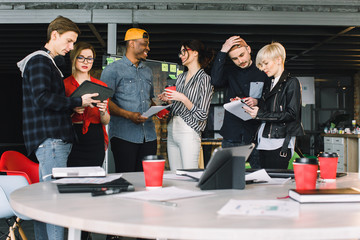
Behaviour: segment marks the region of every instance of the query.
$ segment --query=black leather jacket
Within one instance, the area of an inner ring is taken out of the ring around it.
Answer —
[[[301,120],[301,86],[298,79],[292,76],[286,71],[284,71],[275,87],[270,92],[270,86],[264,91],[262,101],[259,101],[259,110],[256,119],[267,122],[266,123],[263,133],[263,138],[284,138],[287,136],[300,136],[305,135]]]

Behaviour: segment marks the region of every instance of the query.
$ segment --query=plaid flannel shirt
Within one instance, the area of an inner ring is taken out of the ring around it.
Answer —
[[[49,57],[40,54],[32,57],[25,63],[26,65],[23,70],[23,133],[26,148],[29,154],[36,150],[41,143],[48,138],[61,139],[66,142],[73,142],[74,138],[74,133],[72,127],[72,122],[70,117],[71,111],[74,107],[81,106],[82,102],[81,98],[70,98],[65,96],[65,90],[62,75],[60,71]]]

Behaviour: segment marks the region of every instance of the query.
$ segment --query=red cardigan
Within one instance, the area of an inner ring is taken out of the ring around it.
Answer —
[[[84,113],[82,114],[74,113],[72,117],[72,122],[83,122],[83,126],[82,133],[85,134],[87,133],[90,123],[98,124],[101,123],[100,116],[100,112],[98,108],[96,107],[92,108],[90,107],[86,107]],[[79,84],[72,75],[65,79],[64,78],[65,92],[66,96],[70,96],[79,86]],[[107,149],[109,141],[107,132],[104,125],[102,125],[103,131],[104,133],[105,149]],[[101,81],[90,76],[90,81],[107,87],[107,86],[108,85]]]

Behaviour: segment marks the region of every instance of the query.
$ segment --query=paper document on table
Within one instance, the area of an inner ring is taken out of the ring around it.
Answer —
[[[192,181],[199,181],[201,174],[198,173],[194,174],[179,174],[167,173],[169,174],[164,174],[163,178],[166,179],[175,180]]]
[[[230,102],[223,105],[225,110],[231,113],[245,121],[252,119],[252,118],[242,107],[247,105],[240,100],[236,100],[231,102]]]
[[[268,216],[289,217],[299,217],[299,203],[291,201],[271,200],[240,200],[230,199],[217,213],[220,215],[235,215],[258,216]]]
[[[258,182],[262,181],[267,182],[263,184],[279,185],[284,184],[290,180],[292,178],[271,178],[268,174],[265,169],[262,169],[246,175],[245,176],[245,181],[249,181],[254,180],[255,184],[258,180]]]
[[[121,178],[122,174],[112,174],[110,175],[105,177],[101,177],[83,178],[64,178],[52,181],[53,183],[70,184],[101,184],[110,182],[117,179]]]
[[[147,191],[141,191],[129,193],[118,195],[115,197],[120,197],[131,198],[140,200],[144,200],[167,201],[177,199],[189,198],[196,197],[204,196],[213,194],[212,192],[198,191],[188,190],[176,187],[167,187],[163,188],[160,188],[155,190]]]
[[[173,104],[168,104],[170,105],[162,106],[151,106],[147,111],[142,114],[143,117],[150,117],[155,114],[166,108],[171,106]]]

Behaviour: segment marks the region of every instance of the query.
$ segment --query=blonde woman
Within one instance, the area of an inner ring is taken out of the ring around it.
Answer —
[[[301,121],[301,87],[298,79],[285,70],[284,65],[286,54],[285,48],[279,42],[274,42],[263,47],[258,53],[256,59],[256,64],[258,68],[266,73],[268,77],[273,77],[272,81],[264,92],[262,101],[259,101],[258,107],[244,107],[247,112],[255,119],[263,121],[258,132],[258,145],[257,149],[259,150],[261,166],[263,168],[282,169],[286,169],[294,151],[295,141],[295,137],[305,135]]]

